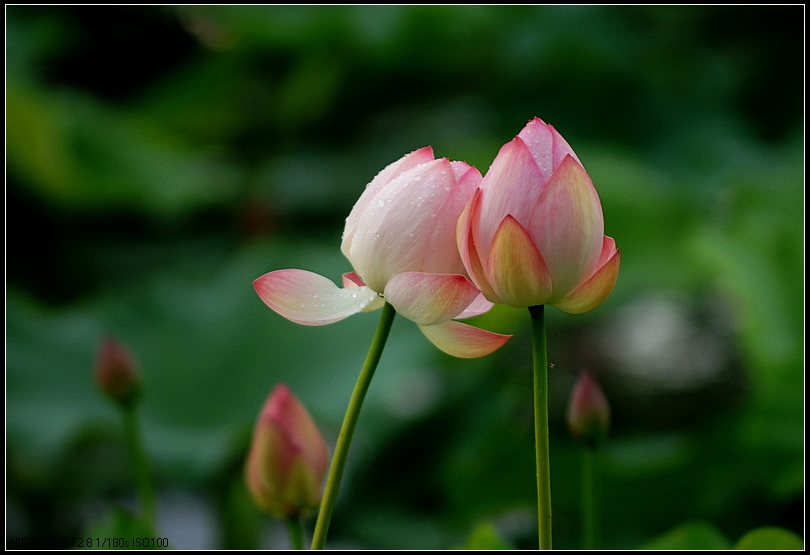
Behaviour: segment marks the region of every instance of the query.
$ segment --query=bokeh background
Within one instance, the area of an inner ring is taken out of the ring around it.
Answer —
[[[252,280],[273,269],[301,267],[338,279],[351,268],[338,250],[344,219],[369,180],[384,166],[416,148],[431,144],[437,155],[467,161],[485,172],[500,147],[536,115],[555,126],[572,145],[592,177],[602,200],[607,232],[622,250],[622,269],[613,295],[595,311],[578,317],[547,310],[551,372],[551,437],[555,548],[579,548],[580,445],[569,437],[563,416],[576,373],[588,367],[602,383],[614,409],[611,436],[601,453],[602,543],[607,548],[636,549],[692,534],[702,547],[728,547],[755,526],[780,526],[804,535],[804,7],[513,6],[109,7],[6,6],[6,537],[72,537],[104,524],[116,507],[134,507],[131,473],[116,409],[95,390],[92,374],[100,339],[112,333],[133,350],[146,380],[141,422],[159,490],[159,535],[184,548],[287,547],[286,529],[252,507],[242,482],[242,467],[254,419],[275,383],[285,382],[308,407],[332,446],[378,316],[365,313],[327,327],[299,327],[267,309],[253,291]],[[536,538],[529,318],[526,311],[499,307],[475,323],[515,337],[501,350],[483,359],[463,362],[440,353],[405,318],[397,318],[361,417],[327,545],[366,548],[451,548],[463,546],[476,526],[490,522],[513,547],[532,547]]]

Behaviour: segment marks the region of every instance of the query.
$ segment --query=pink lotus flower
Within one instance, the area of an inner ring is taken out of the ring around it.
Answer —
[[[278,516],[289,516],[304,515],[319,506],[323,493],[322,482],[327,469],[328,451],[325,441],[306,409],[284,384],[277,386],[269,397],[257,421],[245,467],[245,477],[248,488],[257,506],[268,513]]]
[[[517,137],[502,147],[482,182],[467,205],[459,221],[457,238],[462,260],[472,280],[490,301],[520,307],[550,304],[568,313],[577,314],[592,310],[606,299],[614,287],[618,274],[620,254],[612,238],[605,236],[602,208],[592,181],[568,143],[553,127],[536,118],[527,124]]]
[[[468,358],[484,356],[499,348],[510,337],[490,332],[453,320],[479,315],[493,306],[468,279],[455,242],[455,230],[459,216],[482,179],[480,172],[466,163],[434,158],[432,148],[426,147],[407,155],[383,169],[367,187],[347,218],[341,249],[356,271],[343,275],[343,289],[324,277],[308,271],[296,269],[274,271],[260,277],[253,283],[257,293],[270,308],[291,321],[306,325],[323,325],[338,321],[354,314],[380,308],[387,301],[402,315],[418,324],[423,333],[440,349],[454,356]]]

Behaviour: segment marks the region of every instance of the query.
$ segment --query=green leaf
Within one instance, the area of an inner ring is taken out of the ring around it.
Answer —
[[[762,527],[753,530],[745,534],[737,543],[733,548],[739,550],[804,550],[804,545],[802,539],[792,532],[783,528],[775,527]]]
[[[716,527],[706,522],[696,521],[683,524],[644,545],[641,549],[672,550],[692,550],[727,549],[731,547],[730,543]]]

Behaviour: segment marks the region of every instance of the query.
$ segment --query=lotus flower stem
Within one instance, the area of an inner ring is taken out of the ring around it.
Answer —
[[[586,444],[583,453],[582,510],[583,532],[583,548],[586,550],[593,550],[598,549],[598,510],[596,484],[596,479],[598,447],[596,445]]]
[[[291,549],[296,550],[304,550],[304,536],[303,525],[301,517],[297,515],[286,517],[290,537]]]
[[[132,459],[132,464],[134,469],[136,490],[141,509],[142,519],[153,529],[155,522],[155,494],[150,474],[149,464],[139,429],[136,403],[122,405],[122,414],[124,425],[125,440]]]
[[[318,515],[311,548],[316,549],[323,549],[337,495],[345,468],[348,453],[355,427],[357,423],[362,404],[379,361],[393,322],[396,312],[391,304],[385,303],[376,331],[350,400],[338,438],[330,467],[320,510]]]
[[[533,368],[534,386],[534,412],[537,481],[538,495],[538,521],[539,549],[552,549],[552,518],[550,480],[549,438],[548,425],[548,365],[546,331],[544,312],[544,305],[529,306],[532,323]]]

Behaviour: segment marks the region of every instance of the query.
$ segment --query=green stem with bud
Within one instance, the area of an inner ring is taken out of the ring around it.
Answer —
[[[304,538],[303,523],[301,517],[297,515],[292,516],[288,516],[286,520],[287,520],[288,529],[290,537],[291,549],[296,550],[304,550]]]
[[[153,529],[155,522],[155,494],[147,456],[138,425],[136,402],[121,404],[124,427],[125,439],[132,461],[134,471],[137,496],[141,507],[142,517],[147,525]]]
[[[344,471],[351,441],[359,416],[363,401],[368,390],[370,383],[380,359],[396,313],[392,305],[385,303],[376,332],[351,397],[338,438],[330,467],[323,498],[317,520],[312,542],[312,549],[320,549],[324,548],[329,525]]]
[[[544,304],[528,307],[532,320],[532,342],[533,362],[535,444],[538,500],[538,525],[539,549],[552,549],[552,519],[550,477],[550,460],[548,418],[548,364],[546,330],[544,314]]]

